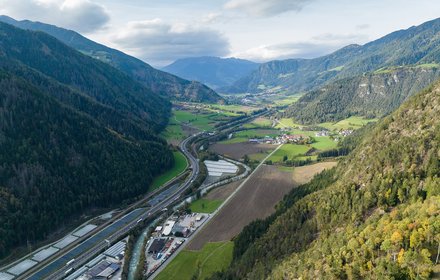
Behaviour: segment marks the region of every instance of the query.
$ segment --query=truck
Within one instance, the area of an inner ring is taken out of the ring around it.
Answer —
[[[74,263],[75,261],[75,259],[71,259],[70,261],[66,262],[66,266],[68,266]]]

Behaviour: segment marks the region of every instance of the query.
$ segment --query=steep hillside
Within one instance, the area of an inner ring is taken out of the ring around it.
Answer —
[[[56,39],[42,32],[25,31],[0,22],[0,61],[14,61],[36,70],[47,76],[52,78],[81,92],[99,103],[116,109],[125,116],[139,120],[150,125],[152,130],[158,131],[167,124],[170,111],[170,104],[164,99],[156,95],[115,68],[84,55],[68,47]]]
[[[223,102],[223,100],[219,95],[209,88],[201,83],[188,81],[156,69],[142,61],[119,51],[94,42],[73,31],[38,22],[26,21],[18,21],[6,16],[0,16],[0,21],[8,23],[20,28],[48,33],[69,46],[99,60],[109,64],[125,73],[145,86],[155,93],[169,98],[173,98],[184,101],[207,102]]]
[[[253,223],[235,240],[234,260],[229,270],[212,277],[217,279],[329,279],[428,279],[438,256],[440,243],[440,120],[440,82],[431,88],[411,98],[394,113],[377,124],[371,133],[367,134],[355,150],[333,170],[325,172],[308,184],[293,190],[277,208],[277,214],[266,220]]]
[[[215,89],[219,89],[231,85],[232,83],[249,74],[253,71],[257,69],[259,64],[246,60],[234,58],[204,57],[196,57],[192,58],[180,59],[169,65],[163,68],[163,70],[186,79],[202,82]]]
[[[234,93],[248,92],[253,93],[275,88],[292,92],[302,92],[318,88],[328,82],[343,78],[350,77],[377,70],[384,67],[440,62],[440,18],[406,30],[397,31],[364,45],[350,45],[329,55],[313,59],[294,59],[264,63],[250,75],[241,79],[229,88],[229,92]]]
[[[78,111],[61,104],[45,92],[39,90],[24,80],[0,70],[0,246],[0,257],[7,255],[13,247],[41,240],[65,223],[93,208],[106,207],[119,204],[126,199],[131,199],[146,192],[154,177],[171,166],[174,159],[164,142],[127,139],[104,126],[97,121]]]
[[[328,84],[319,89],[307,93],[285,111],[284,116],[293,118],[298,122],[307,124],[341,120],[354,115],[376,118],[381,117],[392,112],[409,97],[430,85],[440,77],[440,65],[435,64],[431,65],[424,65],[413,67],[395,67],[381,70],[352,78],[346,78]]]
[[[82,54],[44,33],[22,30],[0,22],[0,237],[0,257],[5,256],[18,246],[39,241],[66,223],[94,208],[115,206],[126,200],[131,199],[146,192],[153,178],[173,166],[173,157],[164,140],[156,136],[167,123],[170,112],[170,103],[152,92],[113,67]]]

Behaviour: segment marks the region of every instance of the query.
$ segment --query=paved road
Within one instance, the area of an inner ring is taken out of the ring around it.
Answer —
[[[17,278],[18,279],[30,279],[34,280],[47,278],[54,279],[61,279],[65,276],[65,272],[72,268],[76,269],[82,266],[95,255],[107,247],[107,239],[111,243],[126,235],[137,224],[140,219],[146,219],[159,213],[180,198],[185,191],[190,187],[199,174],[199,165],[198,161],[192,154],[187,144],[200,135],[200,133],[189,137],[182,141],[179,147],[188,159],[191,171],[190,175],[183,184],[175,184],[151,198],[148,202],[151,208],[138,208],[104,228],[73,248],[64,252],[49,263]],[[67,261],[75,259],[74,264],[66,265]]]
[[[108,246],[108,242],[112,243],[117,240],[125,236],[132,228],[136,226],[140,219],[144,220],[159,213],[179,199],[192,184],[199,174],[199,164],[198,160],[194,155],[198,154],[187,145],[195,138],[199,137],[202,133],[198,133],[187,138],[180,143],[179,147],[189,161],[190,167],[190,176],[181,184],[177,183],[163,190],[159,190],[153,193],[144,199],[128,207],[123,213],[124,216],[120,215],[116,217],[109,222],[101,226],[85,237],[78,240],[26,272],[16,278],[19,279],[30,279],[34,280],[47,279],[61,279],[65,276],[65,272],[72,268],[78,269],[99,252],[104,250]],[[254,118],[269,113],[263,112],[253,116],[232,122],[219,128],[219,130],[228,129]],[[148,208],[140,207],[146,203],[152,206]],[[72,264],[66,265],[71,259],[76,259]]]
[[[186,239],[185,243],[180,246],[157,270],[151,275],[147,279],[155,279],[166,267],[181,251],[185,249],[192,239],[196,237],[197,235],[227,204],[240,190],[256,172],[282,145],[279,145],[277,148],[264,158],[252,172],[249,167],[246,166],[246,171],[242,174],[236,177],[241,179],[245,177],[250,173],[250,174],[234,191],[214,212],[208,215],[205,221],[191,236]],[[243,165],[237,161],[236,163]],[[234,161],[229,159],[227,160]]]

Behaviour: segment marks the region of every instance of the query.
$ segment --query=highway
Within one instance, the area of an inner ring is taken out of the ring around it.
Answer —
[[[61,279],[66,276],[67,271],[75,270],[81,267],[110,244],[114,243],[127,235],[130,230],[137,225],[139,221],[153,217],[180,199],[185,192],[192,184],[199,174],[199,160],[194,156],[198,153],[193,150],[192,146],[188,148],[190,142],[202,135],[203,131],[185,139],[180,143],[179,147],[186,157],[188,161],[190,174],[182,184],[176,182],[182,175],[178,176],[170,185],[154,192],[143,199],[126,208],[123,212],[115,217],[110,221],[99,227],[83,238],[76,241],[17,277],[16,279],[29,279],[33,280],[48,279]],[[262,113],[229,123],[217,129],[225,131],[266,113],[268,112],[261,112]],[[149,204],[149,208],[144,206]]]
[[[33,270],[16,278],[19,279],[26,279],[37,280],[44,279],[61,279],[65,276],[65,272],[72,268],[77,269],[85,264],[99,252],[104,250],[108,245],[127,235],[130,230],[135,227],[140,219],[144,220],[159,213],[179,199],[182,194],[188,189],[199,174],[199,166],[198,159],[193,156],[187,145],[191,141],[202,134],[198,133],[187,138],[180,143],[179,147],[188,160],[190,168],[190,176],[181,184],[177,183],[149,199],[148,204],[152,206],[149,208],[138,208],[125,215],[104,228],[71,249],[67,250],[46,265],[32,269]],[[71,259],[76,259],[72,264],[66,265]]]

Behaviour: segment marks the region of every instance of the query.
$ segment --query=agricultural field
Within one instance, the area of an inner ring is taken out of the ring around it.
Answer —
[[[284,156],[286,156],[290,160],[299,156],[304,155],[312,148],[310,146],[304,145],[289,144],[285,144],[275,152],[268,160],[273,162],[275,163],[284,161],[283,160]]]
[[[195,112],[185,111],[173,111],[173,114],[172,119],[173,119],[178,123],[184,123],[195,127],[201,130],[211,130],[216,122],[213,118],[217,117],[217,115],[212,113],[202,113],[200,112],[196,114]]]
[[[311,144],[311,148],[312,147],[321,151],[337,148],[337,142],[327,136],[323,136],[321,137],[313,137],[315,141],[315,142]]]
[[[242,230],[242,228],[250,222],[258,218],[263,218],[273,213],[275,204],[288,192],[294,187],[292,179],[291,172],[286,172],[278,170],[275,166],[270,166],[262,165],[252,176],[223,208],[218,213],[190,242],[187,248],[190,250],[198,250],[208,242],[229,241]]]
[[[274,137],[278,136],[279,134],[279,130],[271,129],[247,129],[249,130],[244,130],[236,132],[233,133],[233,138],[222,141],[218,143],[224,144],[228,144],[246,142],[250,140],[248,139],[255,138],[264,138],[265,136]]]
[[[308,182],[317,174],[336,165],[336,162],[322,162],[311,165],[293,168],[282,167],[278,167],[266,165],[261,166],[243,186],[206,226],[200,230],[188,245],[187,250],[200,250],[206,243],[213,242],[229,241],[240,232],[247,224],[256,219],[266,217],[275,211],[274,207],[292,188]]]
[[[233,246],[233,242],[230,241],[226,242],[207,243],[198,251],[194,251],[184,250],[177,255],[170,263],[155,279],[160,280],[177,279],[181,280],[202,279],[207,279],[215,272],[223,270],[229,265],[232,260]]]
[[[209,192],[201,198],[197,200],[192,202],[189,206],[192,212],[201,213],[212,213],[232,194],[242,181],[241,179],[240,181],[236,181],[214,189]]]
[[[293,119],[289,118],[282,118],[278,120],[278,124],[274,127],[277,128],[281,129],[286,128],[299,128],[303,127],[303,125],[296,123],[293,122]]]
[[[249,155],[266,154],[267,156],[267,153],[274,150],[278,146],[270,144],[255,144],[247,142],[242,142],[238,143],[230,143],[228,144],[216,143],[210,146],[209,150],[218,154],[223,155],[229,157],[233,159],[240,160],[246,155],[251,156]]]
[[[199,213],[213,213],[223,202],[223,200],[215,200],[209,199],[201,198],[191,203],[189,206],[192,212]]]
[[[183,140],[187,136],[184,131],[181,124],[177,123],[174,119],[170,119],[169,123],[165,129],[161,134],[161,136],[167,140],[168,142],[173,144],[177,146],[179,142]]]
[[[295,185],[302,185],[308,182],[317,174],[321,172],[326,169],[330,169],[337,165],[337,161],[330,161],[328,162],[322,162],[306,166],[304,166],[292,168],[292,179]]]
[[[249,154],[248,156],[250,160],[256,162],[260,162],[266,158],[268,154],[271,154],[269,153],[273,151],[271,150],[267,150],[269,151],[256,153],[252,154]]]
[[[173,152],[175,163],[172,169],[168,170],[168,171],[158,177],[154,179],[150,189],[150,191],[152,191],[158,188],[167,182],[171,180],[186,169],[188,165],[187,161],[184,155],[180,152],[176,151],[177,152]]]
[[[223,113],[227,112],[239,114],[245,113],[249,113],[258,109],[258,108],[248,106],[240,105],[223,105],[215,104],[211,104],[207,106],[212,109],[223,111]]]
[[[227,199],[237,188],[241,183],[243,181],[241,180],[239,181],[232,182],[228,184],[214,189],[209,192],[204,198],[210,200],[221,200],[223,201]]]
[[[242,127],[247,128],[251,128],[249,129],[256,128],[271,128],[272,126],[272,122],[270,119],[262,117],[260,117],[255,119],[251,122],[247,123]]]
[[[283,95],[272,100],[273,104],[277,106],[287,106],[292,104],[298,101],[299,99],[303,94],[296,94],[292,95]]]
[[[337,131],[347,129],[357,129],[371,122],[376,122],[378,119],[367,119],[363,117],[358,117],[354,116],[334,123],[329,122],[317,124],[312,126],[325,128],[331,131]],[[292,118],[283,118],[278,121],[276,127],[281,129],[286,128],[291,128],[303,131],[300,129],[306,126],[294,122]]]
[[[172,115],[170,118],[169,123],[165,129],[161,134],[168,142],[174,145],[178,145],[180,141],[181,141],[190,135],[196,133],[197,131],[204,130],[206,131],[213,130],[215,125],[219,123],[229,121],[233,117],[241,115],[239,114],[231,114],[223,112],[217,113],[210,110],[193,109],[191,110],[173,110]]]
[[[367,118],[353,116],[353,117],[348,118],[335,123],[324,123],[318,124],[318,126],[331,130],[336,131],[334,130],[349,129],[357,129],[371,122],[377,122],[377,119],[365,119]]]

